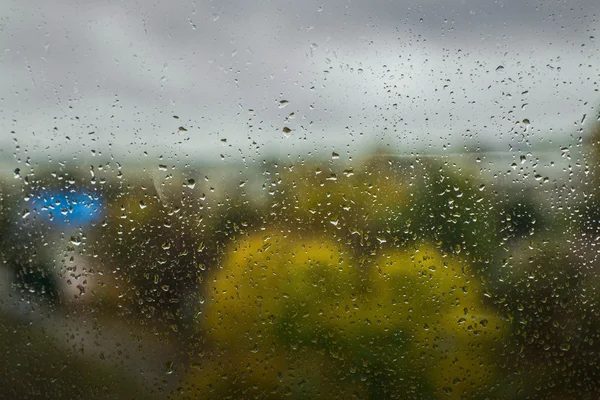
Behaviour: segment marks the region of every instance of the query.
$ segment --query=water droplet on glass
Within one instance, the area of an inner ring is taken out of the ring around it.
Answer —
[[[167,362],[166,361],[165,368],[165,372],[168,376],[169,375],[173,374],[174,370],[174,363],[171,361]]]

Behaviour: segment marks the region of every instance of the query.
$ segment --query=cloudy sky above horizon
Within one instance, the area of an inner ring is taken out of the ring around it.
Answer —
[[[95,157],[134,160],[163,156],[188,162],[219,159],[222,154],[227,160],[262,159],[271,155],[339,154],[349,157],[375,147],[387,147],[392,152],[429,150],[460,152],[465,148],[523,146],[551,140],[559,146],[584,133],[597,118],[600,48],[598,42],[600,3],[596,0],[564,1],[413,0],[391,1],[192,1],[0,0],[0,122],[0,157],[5,160],[30,157],[40,163],[58,159],[91,160]]]

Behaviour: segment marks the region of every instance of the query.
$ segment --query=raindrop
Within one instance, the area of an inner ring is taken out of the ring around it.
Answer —
[[[167,361],[165,365],[165,372],[168,376],[169,375],[173,374],[174,370],[174,363],[171,361]]]

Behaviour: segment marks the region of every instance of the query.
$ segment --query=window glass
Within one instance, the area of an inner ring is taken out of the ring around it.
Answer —
[[[1,398],[171,398],[175,399],[264,398],[416,399],[431,398],[599,398],[599,332],[600,144],[598,0],[560,1],[379,0],[369,1],[56,1],[6,0],[0,3],[0,127],[0,322]]]

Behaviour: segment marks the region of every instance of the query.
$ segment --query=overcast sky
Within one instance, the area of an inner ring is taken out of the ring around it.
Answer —
[[[86,161],[113,155],[118,160],[156,159],[158,155],[193,162],[218,159],[221,153],[229,160],[261,159],[273,154],[330,154],[334,150],[346,158],[378,146],[389,146],[390,151],[405,153],[426,148],[459,152],[468,147],[496,145],[508,149],[508,143],[567,142],[597,119],[600,48],[599,39],[600,1],[445,0],[399,1],[204,1],[0,0],[0,156],[4,161],[30,157],[41,165],[49,159]]]

